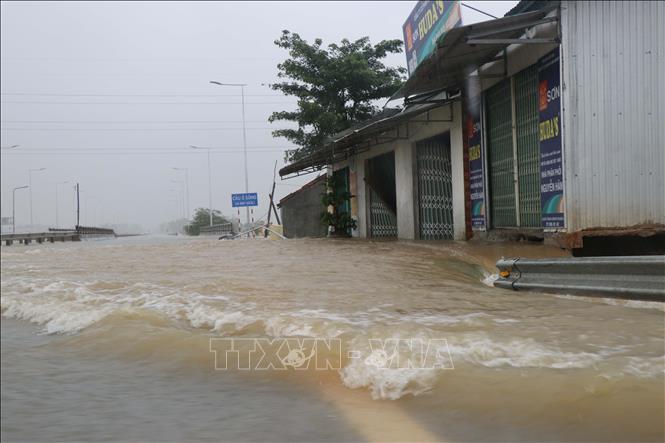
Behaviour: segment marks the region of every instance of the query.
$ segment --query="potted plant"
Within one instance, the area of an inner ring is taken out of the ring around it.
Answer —
[[[345,202],[355,197],[346,191],[340,191],[335,182],[334,176],[328,176],[325,183],[326,192],[322,194],[322,203],[325,209],[322,213],[321,222],[328,228],[330,237],[351,237],[351,230],[356,228],[356,222],[347,211],[342,210]]]

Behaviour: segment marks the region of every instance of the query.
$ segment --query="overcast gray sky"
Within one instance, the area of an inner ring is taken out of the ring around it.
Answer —
[[[179,184],[170,182],[185,177],[172,167],[189,168],[190,209],[209,205],[206,152],[188,149],[189,144],[216,148],[212,153],[213,207],[231,215],[230,193],[244,191],[240,97],[238,88],[211,86],[210,80],[246,84],[247,136],[250,192],[259,192],[260,206],[255,211],[256,218],[266,213],[274,163],[283,166],[283,150],[292,146],[287,141],[271,137],[271,130],[281,126],[266,122],[270,112],[292,108],[295,101],[261,85],[276,82],[277,65],[288,54],[272,43],[285,28],[311,41],[320,36],[327,43],[369,36],[374,43],[384,39],[402,38],[401,26],[417,2],[1,2],[1,146],[21,145],[13,151],[2,149],[2,216],[11,216],[11,189],[28,183],[28,169],[47,168],[32,174],[34,224],[54,226],[56,182],[80,182],[83,223],[138,223],[149,229],[178,216]],[[74,225],[74,195],[70,185],[59,185],[60,225]],[[464,2],[500,17],[518,2]],[[28,192],[17,191],[16,216],[18,225],[29,222]],[[281,198],[314,177],[307,177],[278,182],[276,197]],[[487,16],[462,7],[464,24],[487,20]],[[389,58],[388,64],[406,66],[404,53]]]

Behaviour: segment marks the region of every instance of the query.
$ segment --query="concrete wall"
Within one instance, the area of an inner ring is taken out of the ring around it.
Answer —
[[[321,195],[325,190],[325,180],[321,178],[311,185],[305,185],[305,187],[293,194],[284,198],[280,203],[281,220],[283,228],[283,234],[288,238],[315,237],[322,237],[326,235],[326,229],[321,222],[321,215],[323,208],[321,201]]]
[[[365,160],[391,151],[395,151],[395,173],[396,179],[398,239],[417,239],[418,232],[415,169],[415,146],[416,142],[450,131],[452,168],[453,174],[453,203],[454,237],[459,240],[465,239],[465,215],[462,114],[460,101],[431,111],[428,116],[432,120],[453,120],[443,122],[409,123],[408,139],[397,141],[376,146],[345,161],[334,165],[334,170],[349,166],[351,171],[355,171],[357,182],[358,227],[352,234],[362,238],[368,237],[367,188],[364,182],[365,172]],[[414,120],[426,120],[425,114],[414,117]],[[405,134],[406,130],[404,124],[399,133]]]

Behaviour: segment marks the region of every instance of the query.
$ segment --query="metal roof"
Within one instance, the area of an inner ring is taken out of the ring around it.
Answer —
[[[407,98],[413,95],[434,91],[447,90],[452,91],[461,89],[469,75],[483,65],[490,62],[498,60],[497,55],[510,44],[521,43],[546,43],[537,39],[520,38],[526,29],[555,19],[545,17],[554,6],[549,8],[528,12],[451,29],[438,41],[437,48],[430,57],[423,61],[399,91],[393,95],[392,99],[403,97]]]
[[[395,112],[389,112],[387,117],[382,112],[379,116],[360,123],[331,137],[330,142],[305,158],[290,164],[279,170],[280,177],[295,174],[316,172],[325,166],[345,159],[360,152],[364,152],[373,145],[381,143],[378,139],[379,135],[395,128],[400,123],[460,98],[456,97],[448,100],[432,103],[411,105]],[[369,140],[372,136],[376,136],[373,140]],[[388,137],[388,142],[392,138]]]

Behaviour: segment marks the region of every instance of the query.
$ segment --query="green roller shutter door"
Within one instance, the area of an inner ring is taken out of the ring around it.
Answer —
[[[512,130],[511,84],[510,79],[506,79],[486,91],[486,110],[489,171],[490,193],[490,206],[491,222],[494,227],[517,227],[515,195],[513,149]]]
[[[538,73],[536,65],[522,71],[515,75],[515,94],[517,147],[520,224],[521,227],[541,227],[540,191],[540,152],[538,134]]]

